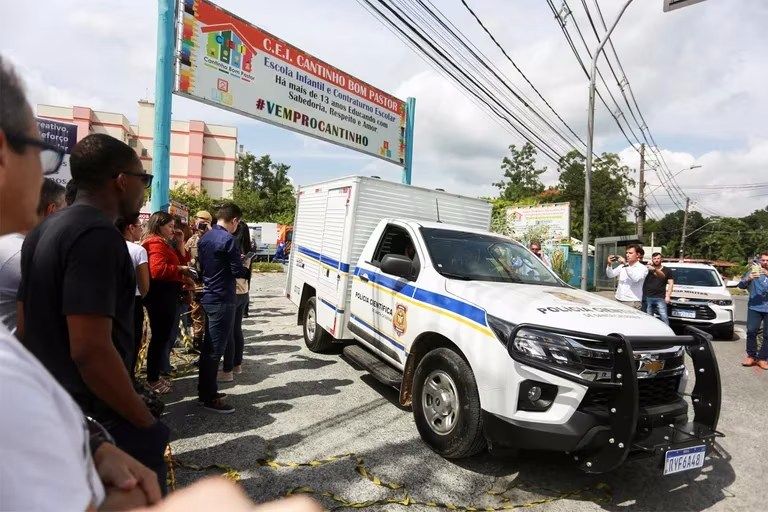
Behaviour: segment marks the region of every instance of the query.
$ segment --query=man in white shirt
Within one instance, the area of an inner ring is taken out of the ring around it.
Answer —
[[[615,300],[639,310],[642,306],[643,284],[648,271],[647,267],[640,262],[645,252],[639,244],[630,244],[626,250],[626,259],[620,256],[613,255],[609,256],[606,268],[606,275],[610,278],[614,278],[618,277],[618,283],[615,294]],[[620,263],[616,268],[612,267],[612,263]]]

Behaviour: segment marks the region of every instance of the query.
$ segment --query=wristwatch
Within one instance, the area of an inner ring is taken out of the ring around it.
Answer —
[[[96,420],[89,416],[85,416],[84,420],[86,428],[89,433],[89,443],[92,456],[102,443],[106,442],[114,445],[115,441],[112,435]]]

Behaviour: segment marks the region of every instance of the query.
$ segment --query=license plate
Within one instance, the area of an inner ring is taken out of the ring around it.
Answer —
[[[696,316],[696,312],[694,311],[679,309],[672,309],[672,316],[676,317],[685,318],[695,318]]]
[[[696,446],[680,449],[666,451],[665,458],[663,475],[668,475],[702,467],[704,464],[706,449],[705,444]]]

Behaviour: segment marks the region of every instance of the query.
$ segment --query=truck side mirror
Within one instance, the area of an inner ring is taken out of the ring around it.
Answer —
[[[382,272],[400,277],[406,279],[411,279],[413,272],[413,263],[411,259],[403,255],[391,254],[387,254],[382,258],[381,268]]]

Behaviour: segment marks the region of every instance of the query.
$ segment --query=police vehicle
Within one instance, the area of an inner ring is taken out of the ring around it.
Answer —
[[[694,328],[680,337],[661,321],[610,300],[568,286],[519,243],[488,231],[491,213],[489,204],[482,200],[364,177],[353,177],[300,187],[286,293],[298,307],[298,322],[302,325],[307,348],[320,353],[339,341],[355,340],[343,348],[344,357],[367,369],[375,378],[399,390],[400,403],[411,407],[420,436],[436,452],[448,458],[468,457],[488,447],[504,446],[568,452],[584,471],[598,473],[612,470],[632,456],[658,460],[664,475],[701,467],[714,442],[720,409],[719,372],[708,334]],[[684,358],[692,358],[695,377],[690,408],[683,395],[688,379]]]
[[[664,262],[664,266],[669,268],[673,272],[674,286],[668,311],[669,319],[673,324],[692,325],[709,331],[719,339],[732,340],[734,333],[734,306],[733,299],[719,273],[712,265],[701,263],[673,262]]]

